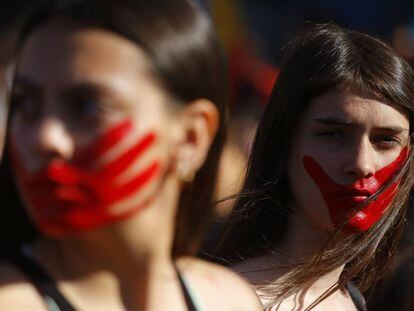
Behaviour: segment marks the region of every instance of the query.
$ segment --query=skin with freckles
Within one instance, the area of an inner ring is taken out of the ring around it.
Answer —
[[[313,227],[330,231],[336,226],[346,221],[352,209],[372,195],[393,176],[404,162],[407,150],[409,122],[405,114],[372,95],[350,90],[341,92],[331,91],[313,100],[307,112],[303,115],[292,146],[288,174],[294,203],[299,207],[300,212],[308,218]],[[377,203],[367,205],[364,209],[369,214],[364,217],[357,213],[350,219],[347,229],[354,232],[366,230],[376,222],[389,204],[397,185],[394,183],[377,198]]]

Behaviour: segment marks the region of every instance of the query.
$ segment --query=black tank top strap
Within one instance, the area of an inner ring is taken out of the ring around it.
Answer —
[[[54,305],[50,310],[71,311],[75,311],[75,309],[65,298],[60,292],[52,278],[45,271],[34,259],[27,255],[21,250],[15,252],[10,260],[14,264],[20,269],[31,282],[35,287],[39,293],[45,300],[48,305]]]
[[[189,290],[188,289],[186,283],[180,273],[179,269],[175,266],[175,269],[179,280],[180,286],[181,287],[188,310],[189,311],[199,311],[197,308],[196,304],[194,302]]]
[[[347,285],[347,289],[358,311],[367,311],[367,309],[366,302],[364,297],[357,287],[351,282],[348,282]]]
[[[11,263],[15,264],[25,275],[35,287],[39,293],[45,300],[47,304],[51,307],[50,310],[63,311],[75,311],[75,309],[60,292],[52,278],[48,274],[31,256],[28,255],[21,249],[7,256]],[[199,311],[184,280],[176,266],[175,268],[178,278],[188,310],[189,311]]]

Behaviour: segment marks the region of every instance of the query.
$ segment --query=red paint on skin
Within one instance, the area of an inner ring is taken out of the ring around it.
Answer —
[[[366,231],[374,225],[381,217],[394,198],[398,187],[399,181],[394,182],[381,192],[375,200],[365,205],[361,204],[370,196],[374,195],[380,188],[393,178],[393,177],[401,168],[408,156],[408,148],[404,148],[399,155],[393,162],[379,170],[372,176],[368,178],[363,178],[358,180],[352,184],[342,185],[335,182],[330,177],[312,157],[304,155],[303,162],[306,170],[319,189],[328,208],[331,220],[335,227],[339,226],[345,223],[344,230],[353,233]],[[360,205],[361,207],[358,211],[354,212]]]
[[[129,180],[121,183],[117,179],[123,173],[145,152],[152,146],[156,138],[154,133],[147,134],[128,150],[112,161],[99,168],[94,168],[96,162],[110,150],[131,133],[132,125],[131,121],[125,121],[100,137],[92,144],[76,155],[71,163],[60,160],[55,160],[51,162],[41,171],[35,174],[29,174],[21,163],[15,148],[11,148],[16,171],[22,185],[23,194],[30,204],[33,219],[41,232],[46,236],[59,237],[71,235],[107,225],[130,217],[147,206],[152,197],[120,214],[111,214],[111,206],[116,203],[137,193],[160,173],[160,164],[156,159]]]

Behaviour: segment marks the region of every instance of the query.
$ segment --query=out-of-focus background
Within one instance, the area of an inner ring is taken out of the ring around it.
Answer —
[[[278,70],[285,45],[309,22],[333,22],[343,27],[371,34],[385,41],[414,67],[414,0],[350,0],[346,1],[318,0],[309,1],[303,0],[198,0],[208,10],[216,24],[228,61],[230,84],[230,128],[229,139],[222,158],[220,178],[217,190],[217,198],[222,198],[237,192],[242,182],[248,155],[256,126],[264,109],[268,97],[277,78]],[[414,310],[414,212],[410,209],[406,231],[393,267],[383,283],[373,289],[368,298],[369,310]],[[232,207],[234,201],[230,199],[218,204],[215,210],[215,218],[226,218]],[[214,226],[210,232],[213,242],[215,233]]]

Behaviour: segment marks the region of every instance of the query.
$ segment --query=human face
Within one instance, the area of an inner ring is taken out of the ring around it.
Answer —
[[[370,204],[366,200],[373,195],[397,173],[406,159],[408,148],[409,122],[407,116],[401,111],[372,95],[348,91],[330,91],[314,99],[301,119],[293,141],[288,169],[288,175],[292,196],[294,203],[313,225],[330,231],[335,227],[345,223],[344,231],[355,232],[365,231],[378,221],[391,202],[398,186],[398,182],[393,183]]]
[[[172,149],[177,135],[176,114],[170,101],[151,73],[149,62],[141,49],[131,42],[111,32],[93,28],[83,28],[61,21],[52,21],[35,31],[25,43],[19,61],[12,94],[13,116],[11,130],[11,155],[18,187],[30,215],[42,233],[54,237],[70,235],[108,225],[132,216],[148,206],[161,187],[170,167]]]

